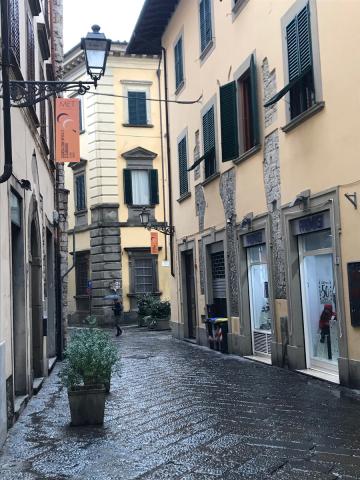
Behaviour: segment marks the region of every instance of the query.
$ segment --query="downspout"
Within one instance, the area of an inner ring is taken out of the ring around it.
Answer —
[[[163,218],[166,223],[166,210],[165,187],[165,175],[164,154],[164,150],[163,127],[163,116],[162,112],[161,91],[161,62],[162,58],[160,55],[158,69],[157,68],[158,85],[159,108],[160,114],[160,126],[161,148],[161,153],[162,173],[162,177],[163,181],[162,182],[163,204]],[[169,260],[168,259],[168,244],[166,236],[165,239],[165,261]]]
[[[166,49],[163,47],[161,47],[163,53],[164,65],[164,76],[165,98],[165,109],[166,131],[167,156],[168,166],[168,183],[169,205],[169,226],[173,228],[173,218],[172,195],[172,186],[171,163],[170,136],[169,129],[169,119],[168,96],[168,87],[167,62]],[[171,273],[172,277],[175,277],[174,268],[174,235],[170,235],[170,251]]]
[[[3,173],[0,177],[0,184],[6,182],[12,174],[13,167],[12,164],[12,142],[11,119],[11,115],[10,86],[9,77],[10,61],[9,40],[9,0],[1,0],[1,21],[2,43],[2,77],[3,99],[3,128],[4,150],[4,169]]]

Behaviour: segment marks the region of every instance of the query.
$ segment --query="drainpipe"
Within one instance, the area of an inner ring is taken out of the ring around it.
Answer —
[[[0,183],[4,183],[9,179],[12,174],[12,143],[11,120],[11,111],[9,74],[10,64],[9,39],[9,0],[1,0],[1,21],[2,43],[2,71],[3,103],[3,128],[4,150],[4,169],[3,173],[0,177]]]
[[[162,111],[161,92],[161,67],[160,69],[162,57],[160,55],[158,69],[157,68],[158,85],[159,108],[160,114],[160,126],[161,148],[161,153],[162,173],[162,177],[163,181],[162,182],[163,204],[163,217],[165,223],[166,221],[166,211],[165,188],[165,180],[164,182],[165,177],[164,154],[164,149],[163,126],[163,115]],[[168,243],[165,235],[165,260],[168,260]]]
[[[161,47],[163,55],[164,65],[164,77],[165,99],[165,108],[166,130],[167,157],[168,165],[168,184],[169,206],[169,223],[170,227],[173,227],[173,218],[172,195],[172,186],[171,163],[170,136],[169,121],[168,93],[168,87],[167,62],[166,49],[163,47]],[[174,268],[174,235],[170,235],[170,251],[171,273],[172,277],[175,277]]]

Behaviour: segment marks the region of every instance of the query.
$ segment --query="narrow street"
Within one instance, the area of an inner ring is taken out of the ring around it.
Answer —
[[[108,398],[104,428],[70,428],[66,390],[60,385],[58,364],[38,395],[32,399],[20,419],[10,431],[0,457],[0,480],[71,479],[107,480],[156,479],[210,480],[269,479],[288,480],[360,479],[360,399],[351,391],[284,370],[254,363],[230,356],[225,356],[175,340],[167,333],[157,333],[128,328],[117,342],[121,356],[120,365],[113,376],[111,393]]]

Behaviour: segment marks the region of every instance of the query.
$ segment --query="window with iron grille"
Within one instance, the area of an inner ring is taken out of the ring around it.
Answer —
[[[225,278],[225,265],[224,252],[219,252],[211,254],[212,276],[213,279],[221,279]]]
[[[31,19],[28,15],[27,20],[27,80],[35,80],[35,46],[34,33],[33,24]]]
[[[205,178],[208,178],[216,172],[216,159],[215,136],[215,125],[214,110],[214,106],[211,106],[209,110],[204,114],[202,119],[203,127],[203,140],[204,152],[205,160],[204,158],[205,168]]]
[[[20,22],[19,15],[19,0],[10,0],[9,5],[10,29],[10,47],[14,56],[17,61],[20,67],[20,27],[19,20]]]
[[[188,169],[187,154],[187,138],[185,135],[178,144],[178,150],[179,172],[180,197],[188,192],[188,174],[187,167]]]
[[[153,260],[151,256],[147,257],[149,258],[144,257],[138,258],[134,258],[134,268],[135,292],[133,292],[137,294],[144,293],[152,293],[155,291],[154,278],[154,264]]]
[[[90,254],[87,250],[86,252],[80,252],[76,253],[75,269],[76,279],[76,295],[87,295],[87,290],[90,273]]]
[[[83,174],[79,174],[75,176],[75,185],[76,211],[81,211],[86,209],[86,198],[85,179],[85,175]]]

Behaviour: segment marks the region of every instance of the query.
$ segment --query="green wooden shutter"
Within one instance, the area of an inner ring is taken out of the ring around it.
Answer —
[[[206,21],[205,4],[205,0],[201,0],[200,5],[200,33],[201,47],[201,51],[203,51],[206,47]]]
[[[159,199],[158,178],[158,171],[156,170],[151,170],[149,171],[150,179],[150,204],[152,205],[159,204]]]
[[[132,194],[132,185],[131,170],[127,169],[124,169],[123,173],[124,177],[124,200],[125,204],[129,205],[133,205]]]
[[[216,160],[215,137],[215,127],[214,108],[213,106],[203,115],[203,135],[204,149],[205,161],[204,159],[205,167],[205,178],[211,176],[216,170]]]
[[[183,53],[182,36],[178,41],[175,47],[175,69],[176,85],[176,89],[182,84],[184,79],[183,76]]]
[[[181,196],[188,192],[188,183],[187,160],[187,141],[185,136],[178,144],[178,149],[179,171],[180,196]]]
[[[128,91],[128,104],[129,124],[134,125],[146,125],[147,123],[146,92],[134,91]]]
[[[221,126],[222,148],[222,161],[225,162],[232,160],[238,157],[239,153],[238,131],[237,110],[237,99],[236,82],[234,81],[220,87]]]
[[[253,143],[254,147],[260,143],[259,118],[258,106],[257,83],[257,73],[255,59],[252,54],[250,64],[250,72],[251,94],[251,107],[252,113]]]
[[[309,5],[306,5],[300,12],[286,27],[286,36],[288,56],[288,66],[289,80],[290,82],[300,75],[312,65],[311,33],[310,26],[310,16]]]

